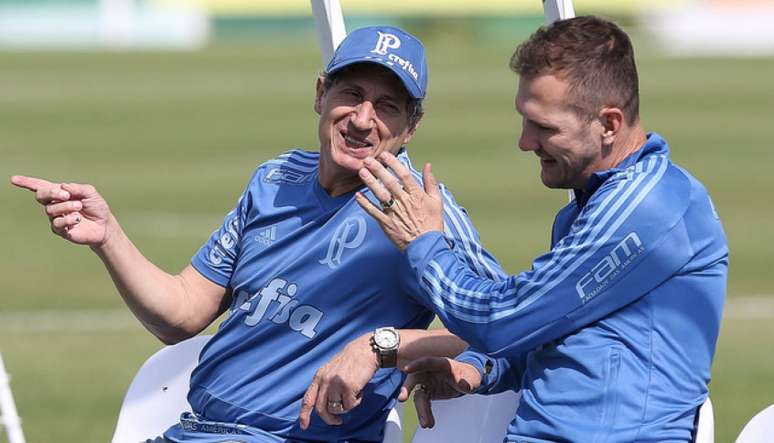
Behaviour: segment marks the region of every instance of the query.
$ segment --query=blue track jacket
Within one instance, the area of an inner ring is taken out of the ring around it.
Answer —
[[[469,342],[472,348],[457,359],[477,365],[484,375],[481,394],[521,389],[522,398],[515,418],[508,427],[508,441],[639,442],[691,441],[696,412],[707,396],[707,389],[725,296],[728,259],[727,243],[719,218],[703,185],[669,160],[669,147],[658,134],[649,134],[647,143],[615,168],[593,174],[585,190],[576,193],[576,199],[558,213],[553,229],[551,250],[535,260],[531,270],[500,280],[482,278],[452,252],[441,233],[427,233],[408,245],[406,256],[423,289],[424,302],[435,311],[450,330]]]

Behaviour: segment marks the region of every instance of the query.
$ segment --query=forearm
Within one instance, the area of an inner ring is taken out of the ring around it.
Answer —
[[[432,330],[400,330],[400,337],[401,342],[398,351],[398,367],[402,367],[414,360],[418,358],[430,356],[435,357],[446,357],[453,358],[463,352],[468,347],[467,343],[458,337],[452,334],[446,329],[434,329]]]
[[[163,342],[168,344],[180,341],[196,334],[210,322],[203,324],[204,320],[194,315],[195,303],[189,300],[190,292],[182,275],[172,275],[160,269],[146,258],[142,254],[126,235],[116,220],[111,216],[110,228],[105,243],[91,248],[102,260],[122,298],[133,313],[146,328]]]
[[[398,351],[397,367],[402,368],[410,362],[418,358],[431,356],[436,357],[448,357],[453,358],[468,348],[468,344],[445,329],[426,330],[406,329],[399,330],[400,340]],[[356,353],[371,361],[375,367],[379,368],[379,360],[370,343],[372,333],[368,332],[348,344]]]

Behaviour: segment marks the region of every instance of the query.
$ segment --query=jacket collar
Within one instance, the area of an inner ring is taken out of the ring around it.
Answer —
[[[654,155],[664,155],[669,156],[669,147],[665,139],[655,132],[647,133],[647,140],[637,151],[631,154],[618,164],[611,168],[593,173],[590,177],[586,186],[583,190],[573,190],[577,204],[581,209],[595,191],[608,179],[615,174],[619,173]]]

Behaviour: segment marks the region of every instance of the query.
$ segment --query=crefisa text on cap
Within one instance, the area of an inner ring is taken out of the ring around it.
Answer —
[[[396,36],[394,34],[384,33],[377,31],[379,35],[376,45],[371,52],[381,55],[387,55],[387,59],[403,68],[406,71],[413,77],[415,81],[418,81],[418,74],[411,62],[393,53],[387,53],[389,49],[396,49],[400,47],[401,43],[400,39]]]

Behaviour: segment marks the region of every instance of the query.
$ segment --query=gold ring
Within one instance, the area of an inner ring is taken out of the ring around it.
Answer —
[[[384,203],[385,202],[380,202],[382,210],[382,211],[386,211],[388,210],[394,205],[395,201],[392,197],[388,202]]]
[[[327,405],[328,403],[328,408],[334,410],[339,411],[343,410],[343,402],[338,400],[328,400]]]

